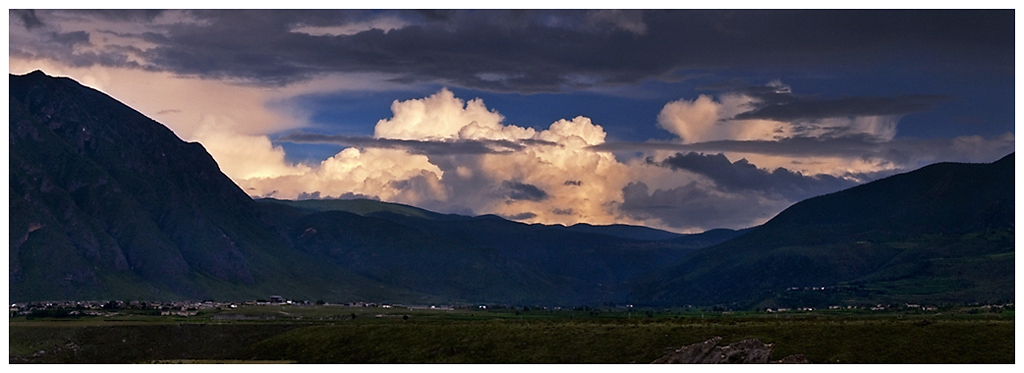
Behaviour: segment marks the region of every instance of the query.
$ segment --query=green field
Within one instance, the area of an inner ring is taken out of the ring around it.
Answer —
[[[725,344],[753,337],[775,345],[773,359],[801,353],[814,363],[1014,363],[1014,311],[985,312],[963,309],[934,313],[889,312],[885,313],[816,311],[809,313],[763,314],[660,310],[627,312],[621,309],[533,310],[445,310],[324,306],[248,306],[224,311],[210,310],[191,317],[147,316],[127,313],[111,316],[93,316],[74,319],[27,319],[23,316],[10,318],[10,363],[380,363],[648,363],[676,348],[721,335]]]

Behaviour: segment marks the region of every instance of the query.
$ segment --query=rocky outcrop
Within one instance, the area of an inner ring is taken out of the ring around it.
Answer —
[[[750,364],[781,363],[811,363],[802,355],[791,355],[776,361],[770,361],[771,354],[774,344],[766,344],[757,339],[747,339],[723,346],[718,345],[722,338],[715,337],[706,341],[692,344],[678,349],[652,362],[656,364],[718,364],[727,363]]]

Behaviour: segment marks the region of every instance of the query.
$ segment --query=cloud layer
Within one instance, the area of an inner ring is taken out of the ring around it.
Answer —
[[[890,62],[896,53],[903,57],[924,55],[943,60],[949,70],[1012,65],[1014,19],[1013,12],[941,10],[928,11],[870,10],[859,11],[801,10],[747,11],[628,10],[468,11],[267,10],[121,11],[10,10],[12,57],[31,59],[51,58],[81,67],[96,65],[142,69],[211,78],[243,79],[255,84],[283,85],[333,73],[380,73],[400,82],[431,82],[497,91],[538,92],[676,79],[676,71],[718,69],[723,67],[802,68],[825,65],[868,66]],[[988,61],[994,65],[978,66],[978,61]]]

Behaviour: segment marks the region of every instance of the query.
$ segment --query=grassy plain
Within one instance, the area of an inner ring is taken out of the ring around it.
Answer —
[[[621,309],[587,310],[500,310],[376,308],[329,306],[250,306],[220,311],[213,310],[189,317],[150,316],[126,314],[65,319],[9,319],[10,363],[177,363],[184,362],[267,363],[648,363],[676,348],[721,335],[725,344],[753,337],[775,345],[773,359],[801,353],[814,363],[1014,363],[1014,311],[984,312],[958,309],[935,313],[905,312],[876,312],[732,313],[668,310],[627,312]]]

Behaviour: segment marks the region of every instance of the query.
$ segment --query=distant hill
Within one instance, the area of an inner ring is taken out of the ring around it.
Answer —
[[[584,223],[580,223],[565,227],[568,230],[578,232],[602,234],[612,236],[637,240],[650,241],[660,241],[683,237],[684,235],[647,227],[626,225],[622,224],[604,225],[593,225]]]
[[[687,234],[667,240],[666,242],[694,248],[701,248],[713,246],[740,236],[754,229],[750,228],[736,230],[720,228],[710,230],[696,234]]]
[[[297,247],[314,252],[367,277],[397,285],[402,284],[416,291],[433,294],[452,294],[460,287],[477,290],[459,289],[460,298],[499,302],[551,304],[587,304],[623,301],[627,282],[651,270],[672,263],[699,246],[631,239],[598,233],[578,232],[559,225],[525,224],[490,215],[473,217],[439,214],[405,205],[368,200],[312,200],[292,201],[261,199],[257,203],[281,218]],[[463,279],[462,285],[440,283],[436,280],[456,276]]]
[[[392,214],[401,216],[434,220],[461,220],[472,219],[472,217],[453,214],[440,214],[408,205],[364,199],[319,199],[297,200],[281,200],[268,198],[262,200],[274,202],[294,207],[306,211],[344,211],[363,216],[371,216],[382,217]],[[647,227],[621,224],[605,225],[595,225],[581,223],[565,227],[554,225],[548,226],[574,232],[597,234],[640,241],[662,241],[678,239],[679,243],[691,243],[700,241],[695,245],[701,247],[710,246],[709,242],[717,243],[737,235],[731,233],[736,231],[725,229],[717,229],[702,238],[696,238],[704,234],[680,234]]]
[[[392,214],[433,220],[456,219],[468,218],[463,216],[450,214],[446,215],[407,205],[395,203],[384,202],[366,199],[318,199],[296,200],[282,200],[269,198],[259,200],[278,203],[294,207],[300,210],[313,212],[332,211],[344,211],[363,216],[376,216],[382,214]]]
[[[634,288],[635,301],[655,304],[670,303],[723,303],[744,306],[815,302],[822,303],[904,301],[946,303],[950,302],[1012,300],[1014,285],[1014,158],[1011,154],[991,164],[940,163],[845,190],[799,202],[766,223],[734,239],[693,253],[680,264],[657,272]]]

